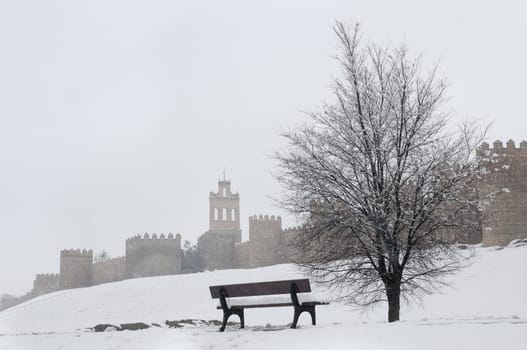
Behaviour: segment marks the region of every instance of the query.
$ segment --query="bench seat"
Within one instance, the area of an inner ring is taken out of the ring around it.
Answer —
[[[228,308],[247,308],[270,307],[274,307],[293,306],[293,304],[290,295],[274,295],[270,296],[250,297],[242,297],[226,298],[226,301]],[[324,305],[329,303],[313,294],[303,293],[305,294],[298,294],[298,300],[300,305]],[[217,309],[222,309],[221,303],[217,303]]]

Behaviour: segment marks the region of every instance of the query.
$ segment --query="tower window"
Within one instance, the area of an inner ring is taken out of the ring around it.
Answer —
[[[222,220],[224,221],[228,220],[227,215],[227,209],[225,208],[223,208],[222,216]]]
[[[232,221],[236,220],[236,211],[235,209],[231,209],[231,220],[234,220]]]
[[[219,212],[217,208],[215,208],[214,211],[214,220],[218,221],[217,220],[219,219]]]

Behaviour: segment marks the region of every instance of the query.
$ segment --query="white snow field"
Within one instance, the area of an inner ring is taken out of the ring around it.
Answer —
[[[161,350],[168,349],[361,349],[527,349],[527,246],[500,249],[476,248],[473,264],[449,279],[451,286],[424,298],[420,305],[402,306],[401,321],[392,324],[386,323],[386,310],[384,305],[372,310],[360,311],[335,301],[331,305],[317,307],[317,326],[311,326],[308,313],[301,315],[298,329],[289,329],[286,325],[292,321],[293,309],[289,307],[245,310],[246,328],[241,330],[233,325],[221,334],[216,326],[189,326],[181,328],[169,328],[163,323],[167,320],[195,319],[218,320],[222,317],[221,310],[216,310],[217,300],[211,300],[208,285],[296,278],[304,275],[293,265],[280,265],[256,269],[215,271],[193,274],[136,279],[86,288],[63,291],[42,296],[0,313],[0,350],[23,350],[80,349],[85,350],[124,349],[128,350],[143,349]],[[94,332],[86,328],[105,323],[118,325],[129,322],[159,323],[163,327],[134,331]],[[322,297],[331,297],[330,293],[315,284],[314,291]],[[233,315],[231,321],[239,321]]]

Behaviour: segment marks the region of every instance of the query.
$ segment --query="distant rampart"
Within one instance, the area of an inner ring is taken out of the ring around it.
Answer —
[[[146,234],[143,236],[135,236],[126,240],[126,263],[125,274],[126,278],[132,278],[150,276],[169,275],[181,273],[182,262],[181,239],[180,234],[166,236],[162,234],[159,236]]]
[[[92,265],[92,284],[95,285],[106,283],[119,281],[125,279],[126,261],[126,257],[119,257],[97,262]]]
[[[56,291],[60,289],[60,274],[37,274],[33,283],[32,295],[34,297]]]

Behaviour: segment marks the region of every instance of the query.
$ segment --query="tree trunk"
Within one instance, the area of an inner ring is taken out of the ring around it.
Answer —
[[[394,322],[399,320],[400,308],[400,282],[391,282],[386,286],[386,290],[388,301],[388,322]]]

